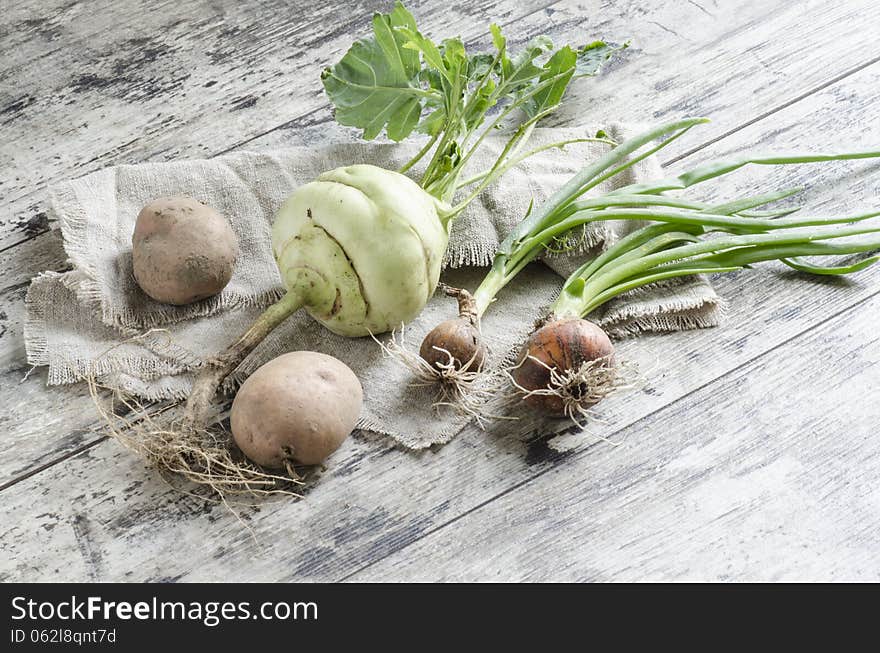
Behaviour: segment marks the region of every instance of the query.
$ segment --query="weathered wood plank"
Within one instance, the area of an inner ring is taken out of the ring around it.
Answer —
[[[598,6],[562,2],[529,15],[515,24],[517,34],[550,33],[556,42],[578,42],[586,30],[611,38],[632,35],[631,53],[596,78],[574,84],[560,110],[546,121],[546,125],[576,125],[598,120],[614,120],[651,123],[691,115],[710,116],[714,122],[701,128],[695,139],[708,141],[831,80],[834,76],[880,56],[872,46],[847,54],[834,47],[841,42],[862,42],[871,28],[880,29],[880,7],[870,4],[794,2],[778,3],[749,2],[706,4],[707,11],[692,3],[657,3],[627,2]],[[331,122],[327,113],[319,111],[312,116],[294,122],[246,144],[249,149],[270,148],[289,143],[318,143],[327,135],[346,134]],[[675,142],[663,153],[666,161],[695,146],[694,140]],[[792,25],[798,25],[798,38],[792,38]]]
[[[0,249],[47,228],[45,188],[49,183],[118,163],[213,155],[237,147],[270,147],[289,140],[325,139],[329,132],[351,137],[333,124],[315,72],[338,55],[353,35],[366,31],[369,6],[342,12],[347,18],[330,20],[336,5],[278,26],[275,5],[261,5],[257,12],[205,2],[195,7],[178,3],[170,9],[109,15],[114,29],[101,31],[83,49],[70,52],[58,42],[76,38],[77,15],[62,27],[29,27],[53,35],[55,50],[45,57],[30,57],[9,84],[19,94],[0,100],[14,118],[18,138],[0,150],[0,159],[15,161],[16,174],[0,192],[9,202],[0,215]],[[750,1],[700,9],[694,2],[648,5],[632,0],[622,3],[506,3],[500,0],[467,8],[417,4],[413,7],[427,32],[460,32],[467,40],[485,40],[485,26],[492,19],[509,24],[513,42],[546,30],[558,41],[579,40],[598,34],[611,38],[636,34],[632,54],[604,78],[582,83],[555,122],[611,117],[622,120],[650,120],[685,113],[705,113],[720,119],[706,134],[717,135],[748,117],[791,98],[870,58],[870,48],[840,48],[837,44],[853,40],[852,30],[880,24],[880,8],[867,0],[846,3]],[[80,83],[83,69],[94,69],[101,82],[93,85]],[[791,39],[791,24],[800,24],[803,34]],[[144,58],[145,43],[150,54],[139,68],[128,63]],[[196,21],[181,19],[182,10],[202,17]],[[286,139],[274,134],[282,124]],[[259,136],[270,129],[268,140]]]
[[[48,184],[114,164],[211,156],[261,134],[282,123],[317,110],[330,116],[318,72],[338,57],[355,37],[369,32],[372,12],[391,3],[340,1],[294,5],[279,0],[254,4],[200,0],[139,5],[124,2],[76,3],[53,7],[31,2],[0,40],[8,64],[0,70],[0,118],[4,136],[0,144],[0,166],[14,174],[0,174],[0,194],[5,200],[0,219],[0,249],[47,228],[45,189]],[[424,29],[443,33],[458,32],[470,40],[487,33],[490,20],[510,23],[553,2],[521,3],[494,0],[455,6],[413,3]]]
[[[251,570],[252,578],[307,577],[337,578],[409,543],[509,487],[526,481],[557,457],[539,442],[527,446],[511,436],[494,440],[498,448],[487,447],[486,437],[472,432],[439,452],[413,456],[354,440],[335,460],[326,480],[313,489],[307,502],[298,505],[268,503],[253,519],[262,547],[256,547],[237,523],[221,511],[204,510],[167,491],[130,456],[106,445],[44,472],[4,492],[4,543],[10,542],[10,555],[3,568],[9,578],[57,577],[78,578],[157,578],[169,575],[196,578],[243,568]],[[635,401],[611,404],[608,409],[622,425],[711,380],[710,370],[730,369],[807,328],[872,291],[864,287],[835,292],[826,281],[812,296],[821,306],[812,313],[785,314],[765,304],[777,296],[794,305],[807,296],[793,291],[795,287],[806,290],[802,283],[783,286],[778,277],[758,272],[748,284],[738,277],[723,281],[721,289],[754,310],[748,315],[755,323],[740,332],[717,331],[645,340],[680,377],[663,379]],[[219,538],[205,545],[203,534],[209,530]],[[862,276],[863,284],[877,283],[876,276]],[[625,412],[631,402],[646,411]],[[82,553],[73,558],[64,548],[70,546]],[[170,542],[174,540],[176,559],[170,559]],[[156,542],[157,529],[169,537]],[[132,478],[123,490],[119,479]],[[399,497],[388,488],[400,488]],[[46,514],[33,511],[39,505]]]
[[[876,327],[880,298],[875,296],[650,417],[615,435],[619,448],[601,444],[561,460],[535,480],[477,508],[411,546],[348,578],[354,581],[466,581],[492,579],[511,581],[873,581],[880,579],[880,491],[876,480],[880,477],[880,402],[858,400],[880,392],[880,334]]]
[[[1,537],[7,554],[0,562],[0,578],[39,580],[154,580],[167,577],[202,581],[218,577],[243,580],[338,579],[417,541],[430,532],[519,485],[529,486],[540,474],[596,442],[587,436],[569,453],[557,453],[543,440],[520,436],[512,426],[495,435],[470,430],[440,450],[416,455],[354,437],[329,462],[329,469],[303,502],[270,501],[244,515],[257,540],[222,507],[200,504],[169,489],[133,455],[107,442],[4,490],[0,509]],[[743,305],[756,307],[753,313],[720,329],[627,341],[621,345],[622,354],[641,363],[651,373],[651,383],[642,391],[607,400],[600,413],[605,422],[592,426],[593,436],[617,438],[616,429],[633,425],[655,433],[650,416],[677,399],[690,406],[691,393],[771,349],[794,339],[868,294],[864,287],[849,291],[823,286],[805,294],[805,285],[759,269],[747,281],[743,275],[726,279],[721,288]],[[814,310],[793,309],[811,299],[817,303]],[[619,478],[604,477],[609,493]],[[875,274],[862,281],[876,285],[880,278]]]

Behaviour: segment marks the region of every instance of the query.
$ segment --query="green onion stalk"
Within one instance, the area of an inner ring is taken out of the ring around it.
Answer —
[[[712,205],[664,193],[682,190],[752,164],[782,165],[880,157],[880,150],[850,153],[755,156],[746,156],[709,163],[672,177],[625,186],[597,197],[583,198],[589,190],[663,148],[706,119],[690,118],[661,125],[623,143],[583,169],[536,210],[527,215],[502,243],[489,272],[473,294],[461,289],[446,289],[458,298],[459,316],[441,323],[426,336],[419,351],[422,359],[438,378],[453,384],[481,370],[486,358],[486,347],[480,332],[480,319],[500,291],[526,266],[572,230],[594,222],[609,220],[650,221],[583,265],[568,278],[545,318],[525,342],[510,378],[527,403],[550,414],[576,416],[610,392],[616,384],[613,344],[603,330],[585,317],[619,295],[648,284],[688,275],[730,272],[764,261],[778,260],[795,269],[811,274],[842,275],[862,270],[879,259],[871,253],[880,248],[880,212],[841,216],[800,216],[796,207],[769,211],[763,206],[796,194],[803,189],[786,189]],[[803,257],[851,257],[855,259],[822,266]]]

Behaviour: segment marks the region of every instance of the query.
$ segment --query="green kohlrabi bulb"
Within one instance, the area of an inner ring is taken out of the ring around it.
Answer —
[[[389,331],[413,319],[423,308],[437,286],[443,257],[448,241],[447,223],[437,200],[406,176],[371,165],[362,164],[343,167],[323,173],[315,180],[297,189],[284,203],[277,214],[272,233],[273,252],[287,290],[301,294],[310,314],[334,333],[346,336],[361,336]]]

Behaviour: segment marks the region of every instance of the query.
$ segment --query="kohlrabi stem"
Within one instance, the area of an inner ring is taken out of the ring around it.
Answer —
[[[411,159],[397,171],[402,174],[409,170],[414,165],[423,158],[436,142],[441,132],[437,132],[427,142]]]
[[[479,148],[487,135],[495,131],[512,111],[522,106],[538,94],[567,76],[570,73],[559,73],[538,83],[528,92],[523,94],[506,106],[492,122],[482,130],[474,143],[458,159],[450,170],[442,173],[434,169],[440,164],[449,142],[460,142],[462,147],[476,131],[478,124],[469,131],[462,130],[460,126],[454,128],[448,119],[443,131],[443,137],[435,150],[428,168],[422,178],[421,184],[426,191],[445,202],[451,202],[457,190],[465,185],[458,182],[459,177],[470,159]],[[451,213],[453,218],[457,215],[487,187],[523,159],[517,157],[517,153],[527,142],[536,124],[541,120],[555,111],[558,105],[553,105],[543,109],[518,126],[487,173],[481,176],[481,184],[463,200],[453,207]],[[489,99],[490,105],[503,94],[504,88],[500,86]],[[513,159],[519,159],[514,163],[510,163]],[[455,140],[461,135],[460,141]]]
[[[564,72],[542,80],[528,92],[522,95],[505,107],[487,128],[483,130],[477,140],[464,155],[457,167],[463,168],[477,150],[486,136],[496,130],[507,116],[516,109],[520,107],[548,87],[556,83],[569,74]],[[532,117],[523,125],[533,124],[556,110],[557,106],[551,106]],[[499,86],[493,94],[490,102],[501,96],[506,87]]]
[[[459,186],[457,182],[464,166],[470,157],[478,148],[487,134],[495,129],[500,123],[519,103],[512,103],[501,111],[498,117],[482,132],[473,146],[444,177],[440,177],[437,181],[424,185],[425,189],[432,194],[448,202],[452,200]],[[462,211],[480,192],[500,175],[495,172],[514,145],[522,138],[528,139],[537,118],[533,118],[521,124],[507,142],[501,153],[491,168],[490,173],[478,189],[469,196],[467,200],[457,205],[452,211],[453,217]],[[438,153],[444,146],[442,140],[437,149]],[[466,136],[463,140],[468,140]]]
[[[456,111],[459,101],[457,97],[453,96],[455,103],[446,107],[447,117],[443,127],[439,134],[441,134],[439,141],[420,181],[420,185],[428,192],[441,199],[442,189],[438,192],[434,187],[440,183],[444,176],[437,169],[441,160],[447,154],[448,144],[456,141],[461,129]]]
[[[238,340],[220,354],[208,360],[204,369],[200,372],[195,381],[186,404],[184,415],[184,425],[191,427],[204,426],[213,398],[222,383],[238,366],[265,338],[272,331],[288,317],[304,305],[300,293],[288,292],[278,301],[265,310]]]
[[[520,126],[514,134],[508,141],[487,175],[483,179],[477,187],[465,199],[454,206],[451,210],[453,217],[464,210],[481,192],[509,169],[503,166],[503,162],[520,139],[528,139],[531,134],[535,123],[531,122]],[[451,195],[457,190],[458,184],[452,191]]]

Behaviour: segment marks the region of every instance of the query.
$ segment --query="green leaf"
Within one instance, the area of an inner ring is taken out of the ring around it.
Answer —
[[[491,79],[487,79],[485,83],[476,90],[471,96],[464,117],[465,126],[470,130],[476,129],[483,121],[487,112],[498,101],[493,98],[493,94],[496,88],[495,82]]]
[[[534,38],[529,42],[524,50],[512,58],[506,60],[502,66],[502,82],[507,92],[512,92],[526,85],[541,74],[542,68],[534,64],[534,60],[552,50],[553,44],[549,37],[543,35]]]
[[[396,141],[406,138],[417,126],[422,110],[422,103],[426,93],[420,86],[421,63],[418,51],[404,47],[408,40],[404,30],[416,31],[415,20],[402,4],[398,3],[390,14],[375,14],[373,18],[373,37],[356,41],[339,62],[323,71],[322,80],[327,93],[335,107],[335,118],[340,124],[361,128],[365,139],[370,140],[378,136],[384,128],[389,138]]]
[[[567,45],[556,51],[547,35],[534,38],[518,53],[510,55],[506,38],[496,23],[489,26],[495,52],[468,54],[460,37],[434,41],[419,31],[413,16],[399,1],[389,13],[373,15],[371,36],[356,41],[338,62],[322,71],[322,82],[332,103],[337,122],[362,129],[364,139],[374,139],[384,132],[392,140],[400,141],[417,131],[431,136],[423,148],[401,169],[408,170],[423,157],[430,157],[420,182],[425,189],[446,201],[451,201],[463,168],[483,141],[488,129],[500,129],[515,109],[526,108],[527,119],[516,128],[493,168],[498,176],[506,170],[503,160],[528,139],[533,124],[559,103],[568,83],[576,76],[594,74],[613,46],[597,41],[577,50]],[[501,107],[487,128],[483,123],[496,105]],[[491,183],[490,174],[482,183]]]
[[[405,48],[416,50],[421,52],[427,64],[434,70],[443,76],[447,78],[447,70],[439,49],[436,44],[416,30],[405,28],[400,28],[400,32],[405,35],[408,40],[404,45]]]
[[[506,40],[501,31],[500,27],[493,22],[490,26],[490,30],[494,47],[500,53],[504,53],[506,46]]]
[[[468,61],[467,74],[467,78],[471,81],[475,81],[480,79],[490,73],[495,59],[493,55],[485,53],[479,53],[470,57]]]
[[[603,41],[595,41],[575,51],[568,46],[564,46],[554,53],[544,65],[538,79],[528,90],[535,94],[524,104],[524,111],[529,117],[533,117],[556,106],[560,103],[567,87],[573,78],[596,75],[605,62],[617,53],[625,49],[628,45],[609,44]]]
[[[825,275],[844,275],[863,270],[880,260],[880,256],[875,255],[864,258],[858,259],[851,263],[840,265],[824,265],[811,263],[800,258],[795,257],[793,258],[781,259],[781,261],[793,269],[810,274]]]
[[[558,105],[562,98],[569,83],[574,76],[577,62],[578,54],[568,46],[564,46],[554,53],[544,66],[535,86],[538,90],[532,96],[523,106],[524,113],[531,118]]]
[[[591,76],[596,75],[601,69],[603,64],[629,47],[629,42],[625,42],[621,44],[608,43],[603,41],[595,41],[584,46],[577,51],[576,77]]]
[[[438,133],[444,127],[446,116],[445,108],[441,107],[425,116],[417,126],[417,131],[432,136]]]
[[[446,118],[446,109],[444,76],[431,66],[422,70],[420,78],[429,88],[436,91],[436,97],[425,97],[424,107],[430,111],[423,116],[416,129],[418,132],[428,134],[432,136],[440,132],[444,126]]]
[[[468,58],[463,44],[461,40],[456,38],[442,40],[441,48],[443,55],[443,59],[451,84],[459,83],[459,90],[463,90],[466,82],[465,78],[468,68]]]

